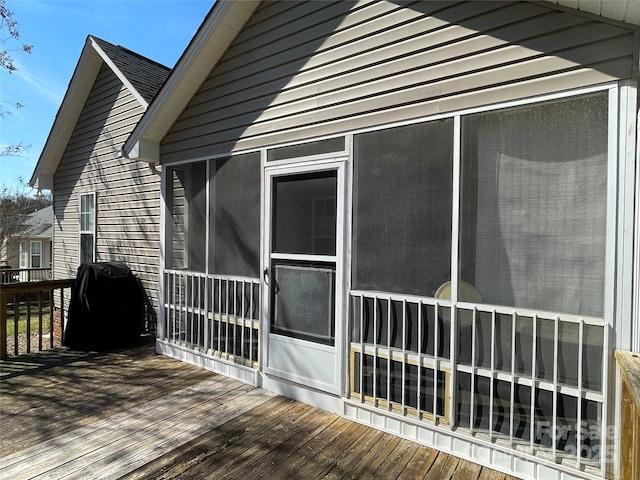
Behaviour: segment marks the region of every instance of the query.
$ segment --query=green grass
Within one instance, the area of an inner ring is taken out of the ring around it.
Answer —
[[[15,329],[15,322],[13,318],[9,318],[7,322],[7,336],[10,337],[14,335]],[[20,318],[18,322],[18,332],[19,334],[27,332],[27,321],[26,316],[24,318]],[[49,333],[49,315],[43,315],[42,327],[44,335]],[[30,326],[30,330],[32,333],[38,331],[39,321],[37,316],[31,318]]]
[[[26,333],[28,324],[26,304],[20,302],[19,306],[17,328],[18,326],[18,333]],[[15,317],[15,310],[10,306],[7,310],[7,336],[9,337],[14,335],[16,326]],[[32,305],[31,309],[30,328],[30,332],[37,332],[39,325],[37,303]],[[46,303],[43,307],[43,312],[42,325],[43,333],[49,333],[50,315],[50,308]]]

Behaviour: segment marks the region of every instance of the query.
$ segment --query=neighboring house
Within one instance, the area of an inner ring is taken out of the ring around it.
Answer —
[[[54,218],[53,235],[53,278],[73,278],[80,263],[98,261],[121,261],[126,263],[139,278],[149,298],[147,314],[152,318],[155,314],[159,257],[159,217],[160,173],[146,164],[124,158],[121,147],[168,75],[169,69],[122,47],[88,36],[68,88],[30,182],[35,188],[52,190]]]
[[[52,231],[53,209],[51,205],[26,216],[25,220],[26,228],[16,239],[9,239],[5,253],[6,257],[3,259],[3,263],[16,269],[45,268],[51,268],[52,238]]]
[[[339,413],[344,416],[521,477],[553,479],[602,478],[615,472],[620,440],[614,349],[640,349],[639,327],[634,304],[634,213],[640,8],[635,0],[579,2],[588,12],[544,2],[399,2],[391,1],[217,2],[125,145],[126,156],[162,166],[163,191],[161,217],[158,351]]]

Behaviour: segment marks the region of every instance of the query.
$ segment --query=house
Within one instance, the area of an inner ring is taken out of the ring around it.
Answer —
[[[217,1],[171,74],[126,50],[89,37],[31,183],[54,191],[54,272],[69,277],[82,260],[124,260],[140,275],[158,314],[157,351],[343,415],[349,418],[523,478],[601,479],[616,474],[622,434],[618,413],[619,389],[613,354],[615,349],[640,351],[640,250],[637,168],[637,107],[640,7],[635,0],[577,2],[368,0],[327,2]],[[143,90],[156,77],[155,91]]]
[[[25,221],[26,227],[19,237],[13,241],[9,240],[6,247],[3,251],[4,256],[3,263],[12,267],[15,269],[50,268],[51,264],[51,246],[53,210],[51,206],[49,206],[27,215]]]
[[[35,188],[52,190],[54,219],[53,232],[53,278],[74,278],[80,263],[99,261],[121,261],[126,263],[139,278],[147,296],[147,320],[154,320],[157,301],[157,282],[159,259],[159,219],[160,173],[146,164],[123,157],[121,147],[168,75],[168,68],[127,49],[89,35],[29,184]]]
[[[158,351],[341,414],[346,417],[525,478],[603,478],[616,472],[621,434],[613,349],[640,350],[638,319],[638,251],[633,247],[638,191],[636,166],[639,6],[636,1],[554,2],[503,2],[361,0],[333,2],[217,2],[123,147],[126,155],[162,170]]]

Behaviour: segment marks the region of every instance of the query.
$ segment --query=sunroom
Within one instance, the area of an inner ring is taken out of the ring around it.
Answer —
[[[616,304],[615,283],[619,224],[626,221],[618,205],[629,201],[625,177],[618,168],[618,133],[626,111],[621,108],[629,89],[616,83],[454,112],[335,135],[188,162],[168,164],[163,168],[164,230],[159,351],[340,413],[346,416],[497,467],[531,476],[561,471],[600,478],[613,456],[612,341]]]

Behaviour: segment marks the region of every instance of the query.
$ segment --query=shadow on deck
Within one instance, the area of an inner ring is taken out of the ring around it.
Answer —
[[[0,422],[3,428],[0,443],[0,478],[126,478],[131,479],[172,478],[312,479],[317,478],[442,479],[510,479],[503,474],[353,422],[324,411],[155,354],[152,339],[144,339],[134,348],[107,353],[78,353],[59,349],[21,357],[0,363]]]

